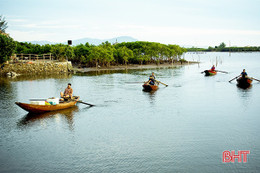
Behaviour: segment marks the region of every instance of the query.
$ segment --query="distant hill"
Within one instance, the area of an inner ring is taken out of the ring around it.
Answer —
[[[56,43],[48,41],[25,41],[23,42],[28,42],[29,43],[42,45],[49,44],[56,44]]]
[[[122,37],[117,37],[109,39],[101,39],[89,38],[85,38],[74,40],[72,40],[72,45],[76,46],[74,45],[85,44],[87,41],[90,44],[97,45],[102,44],[100,43],[105,42],[107,41],[113,44],[113,43],[132,42],[138,41],[138,40],[132,37],[128,36],[120,36]],[[47,41],[28,41],[28,43],[43,45],[48,44],[56,44],[58,43]],[[63,44],[67,44],[67,42],[63,42]]]

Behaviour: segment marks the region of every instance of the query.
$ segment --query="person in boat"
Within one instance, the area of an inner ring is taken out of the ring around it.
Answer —
[[[153,76],[151,74],[149,78],[149,80],[145,83],[151,85],[155,85],[155,80]]]
[[[242,78],[247,78],[247,74],[244,68],[242,72],[240,75]]]
[[[213,65],[210,71],[215,71],[215,66]]]
[[[152,72],[152,76],[154,79],[154,81],[156,77],[155,76],[154,72]]]
[[[63,94],[63,92],[60,93],[61,98],[64,100],[65,98],[65,100],[72,99],[73,95],[73,89],[71,87],[71,83],[68,83],[68,85]]]

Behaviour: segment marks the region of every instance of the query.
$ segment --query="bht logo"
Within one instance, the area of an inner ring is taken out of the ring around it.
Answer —
[[[242,154],[243,156],[243,162],[246,163],[247,161],[247,154],[250,154],[250,151],[248,150],[239,150],[237,155],[236,155],[234,150],[230,151],[232,152],[228,151],[225,151],[223,152],[223,156],[222,161],[225,162],[232,162],[234,163],[236,158],[237,158],[239,163],[240,162],[242,161]]]

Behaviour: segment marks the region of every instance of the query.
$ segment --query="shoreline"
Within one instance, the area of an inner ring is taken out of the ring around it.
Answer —
[[[186,62],[176,62],[172,64],[170,63],[165,63],[157,65],[158,64],[147,64],[143,65],[135,64],[128,64],[127,66],[123,65],[118,65],[107,67],[97,67],[99,68],[94,67],[90,67],[84,68],[76,67],[74,66],[72,71],[75,73],[84,73],[100,71],[113,71],[130,70],[136,70],[141,69],[139,70],[146,69],[152,69],[169,68],[173,68],[181,66],[188,65],[197,64],[201,62],[193,61],[188,61]]]

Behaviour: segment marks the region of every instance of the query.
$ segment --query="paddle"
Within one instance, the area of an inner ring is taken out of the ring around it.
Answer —
[[[225,71],[215,70],[216,72],[220,72],[228,74],[229,73]]]
[[[156,81],[166,86],[167,88],[168,85],[161,82],[157,80]]]
[[[240,75],[230,80],[229,82],[233,81],[233,80],[238,78]]]
[[[82,101],[80,100],[76,102],[84,104],[91,106],[96,106]]]
[[[252,77],[251,78],[251,79],[255,80],[259,82],[260,82],[260,80],[256,79]]]

